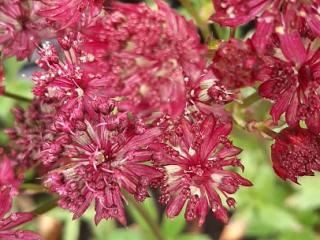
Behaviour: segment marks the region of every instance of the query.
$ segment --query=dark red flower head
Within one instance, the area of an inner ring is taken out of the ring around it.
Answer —
[[[12,112],[15,118],[15,123],[13,127],[5,130],[5,132],[8,136],[10,140],[9,144],[10,148],[10,155],[14,160],[19,170],[24,170],[39,164],[48,167],[55,163],[57,159],[56,157],[58,152],[62,150],[64,145],[68,139],[68,136],[62,132],[58,131],[53,127],[57,112],[56,111],[57,104],[42,101],[35,97],[28,110],[24,110],[18,107],[13,109]]]
[[[207,105],[214,104],[218,104],[222,105],[231,101],[235,98],[235,92],[227,88],[224,84],[223,80],[219,79],[211,70],[204,69],[202,74],[196,82],[187,82],[190,87],[189,91],[190,91],[189,96],[191,100],[193,100],[196,105],[199,103],[206,103]]]
[[[256,31],[253,38],[253,43],[258,52],[263,53],[268,42],[270,42],[270,38],[272,34],[278,34],[283,32],[286,34],[290,34],[297,31],[301,36],[309,38],[313,40],[315,37],[320,36],[320,24],[319,13],[320,1],[312,1],[286,0],[282,1],[278,0],[213,0],[216,13],[210,18],[213,20],[224,26],[230,26],[235,27],[247,23],[251,20],[257,19]]]
[[[53,101],[57,103],[57,114],[61,114],[69,120],[77,120],[82,118],[83,112],[93,113],[92,104],[99,101],[107,101],[108,97],[117,95],[116,91],[113,85],[116,81],[113,74],[101,74],[100,70],[93,67],[95,61],[95,57],[91,54],[84,53],[79,46],[79,42],[81,42],[77,35],[71,33],[61,38],[59,42],[65,54],[65,59],[59,59],[58,53],[51,43],[45,42],[39,52],[40,57],[36,63],[44,70],[41,72],[35,72],[33,75],[33,80],[35,84],[33,91],[35,95],[46,101]]]
[[[212,60],[212,64],[208,68],[212,70],[217,77],[227,89],[236,89],[253,85],[257,79],[257,75],[260,69],[261,61],[258,56],[254,50],[250,41],[241,41],[236,39],[232,39],[226,42],[222,42],[216,52]]]
[[[165,113],[173,117],[179,116],[184,110],[186,103],[186,93],[185,80],[196,81],[205,65],[206,48],[201,42],[196,27],[174,11],[163,1],[158,0],[156,11],[145,4],[126,4],[118,2],[111,3],[111,8],[107,15],[99,18],[83,31],[84,36],[84,49],[96,56],[97,60],[102,64],[107,74],[113,73],[120,77],[117,88],[122,98],[121,110],[128,110],[140,116],[147,116],[155,112]]]
[[[112,113],[104,115],[101,112],[99,120],[92,120],[84,119],[82,123],[75,132],[70,132],[71,141],[64,145],[64,151],[60,153],[61,167],[49,173],[45,179],[45,184],[51,191],[56,193],[60,196],[59,205],[63,208],[67,209],[74,213],[74,218],[78,218],[83,214],[93,201],[95,201],[95,223],[97,224],[103,219],[113,218],[118,220],[121,224],[126,224],[126,219],[124,211],[124,197],[121,191],[126,191],[134,196],[138,201],[142,201],[149,196],[148,191],[148,187],[156,183],[162,176],[161,172],[149,165],[144,164],[151,159],[152,153],[147,146],[162,134],[160,128],[148,128],[142,122],[129,119],[126,114],[115,115]]]
[[[317,133],[320,133],[320,51],[317,46],[313,46],[316,41],[311,43],[307,46],[304,45],[300,37],[296,34],[290,35],[282,35],[280,45],[281,49],[275,48],[275,56],[269,56],[265,57],[265,63],[263,69],[258,75],[263,82],[259,89],[261,96],[274,100],[274,104],[270,112],[273,118],[274,122],[277,122],[282,114],[285,113],[287,123],[293,127],[298,126],[301,120],[305,122],[309,129]]]
[[[99,14],[102,8],[104,0],[72,0],[68,1],[62,0],[40,0],[43,4],[38,13],[38,14],[52,22],[58,29],[63,29],[74,25],[78,26],[82,26],[89,23],[92,19]]]
[[[17,213],[13,213],[8,216],[5,216],[11,208],[12,204],[12,197],[10,194],[10,189],[1,190],[0,195],[0,239],[7,240],[40,240],[40,236],[33,232],[26,230],[15,230],[16,227],[30,221],[34,218],[34,215],[30,213],[23,213],[21,212]]]
[[[224,26],[230,26],[235,27],[246,23],[258,16],[258,14],[265,10],[266,6],[274,0],[212,0],[216,12],[214,14],[210,19]]]
[[[169,218],[177,216],[186,204],[185,216],[186,220],[190,221],[195,219],[199,219],[199,224],[203,224],[210,209],[217,218],[226,223],[228,219],[227,211],[221,202],[220,194],[225,197],[228,205],[231,207],[235,207],[235,200],[228,195],[235,193],[240,186],[252,186],[251,182],[242,177],[237,173],[224,169],[229,166],[244,168],[236,156],[242,151],[233,145],[226,137],[230,132],[232,127],[230,123],[226,123],[222,124],[216,121],[212,115],[209,116],[197,119],[181,117],[181,119],[168,126],[162,142],[155,144],[151,147],[155,152],[154,156],[155,164],[163,167],[166,177],[160,189],[162,194],[159,201],[167,205],[166,213]]]
[[[22,60],[30,56],[37,45],[40,41],[40,37],[45,29],[45,22],[38,19],[34,12],[34,5],[36,4],[30,1],[10,0],[2,0],[0,4],[0,34],[0,48],[5,58],[13,56],[16,56],[18,60]]]
[[[21,181],[16,174],[15,170],[13,166],[14,162],[10,159],[9,159],[7,155],[3,153],[3,149],[1,147],[0,150],[0,192],[9,190],[8,191],[10,195],[10,199],[13,196],[18,194],[18,189],[21,182]]]
[[[13,213],[6,217],[12,206],[12,197],[18,193],[17,189],[21,181],[17,179],[13,167],[13,162],[3,153],[3,149],[0,149],[0,239],[7,240],[40,240],[40,236],[30,231],[16,230],[13,229],[22,224],[32,220],[34,218],[33,214],[29,213]]]
[[[278,176],[285,180],[290,180],[297,183],[298,177],[303,176],[310,176],[314,175],[314,171],[320,171],[320,136],[315,134],[310,131],[306,129],[298,128],[289,128],[291,127],[283,129],[276,138],[275,142],[272,146],[272,157],[273,167]]]

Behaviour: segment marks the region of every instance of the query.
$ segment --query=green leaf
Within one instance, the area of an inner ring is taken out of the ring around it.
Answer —
[[[113,231],[115,231],[116,225],[114,221],[112,220],[104,220],[100,222],[98,226],[95,225],[93,220],[92,218],[90,222],[89,220],[89,224],[91,225],[91,229],[93,233],[94,237],[92,240],[98,240],[113,239],[111,236]]]
[[[208,235],[200,234],[189,234],[191,233],[187,234],[181,235],[176,239],[183,240],[212,240]]]
[[[169,219],[165,214],[163,216],[161,229],[163,233],[163,235],[169,237],[173,237],[181,233],[184,229],[186,225],[186,221],[183,214],[179,214],[178,216],[173,219]]]
[[[288,231],[282,234],[281,235],[279,239],[280,240],[292,240],[296,239],[303,240],[313,240],[317,239],[316,235],[312,231],[306,230],[308,231],[304,231],[298,232]]]
[[[148,235],[148,239],[154,239],[153,235],[150,229],[149,225],[136,209],[129,203],[128,208],[127,208],[130,215],[133,219],[134,222],[138,224],[140,228],[144,231],[144,233]],[[153,218],[155,222],[159,222],[159,218],[158,211],[156,205],[154,201],[154,198],[150,197],[151,198],[147,198],[143,203],[141,203],[142,206],[151,217],[152,218]]]
[[[65,221],[64,228],[63,236],[63,240],[78,240],[79,235],[80,231],[80,222],[79,220],[73,221],[72,222],[71,215],[69,219]]]
[[[13,57],[6,60],[5,59],[4,65],[5,75],[6,81],[13,81],[17,79],[19,77],[18,74],[19,71],[25,63],[25,61],[17,61],[16,58]]]
[[[106,239],[115,240],[144,240],[148,239],[149,240],[149,238],[148,238],[141,233],[138,229],[132,229],[130,228],[126,229],[119,229],[109,234],[108,238],[104,238],[98,239],[96,240],[108,240]]]
[[[249,224],[248,233],[250,235],[257,236],[261,236],[290,231],[299,230],[303,228],[303,227],[297,220],[294,215],[287,210],[281,207],[266,204],[261,206],[261,207],[256,209],[254,213],[254,217]]]
[[[318,209],[320,206],[320,193],[319,189],[320,183],[320,174],[315,175],[317,176],[309,177],[303,177],[299,179],[300,185],[295,185],[294,187],[297,192],[288,198],[286,202],[288,206],[301,210],[311,210]]]

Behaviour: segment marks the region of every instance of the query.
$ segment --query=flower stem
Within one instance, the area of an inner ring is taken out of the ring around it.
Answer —
[[[252,94],[243,100],[241,105],[240,106],[241,108],[245,108],[253,104],[259,100],[261,99],[261,98],[258,93],[259,92],[256,92]]]
[[[6,92],[5,93],[4,91],[3,96],[14,99],[14,100],[26,102],[30,103],[33,100],[26,97],[18,95],[14,93]]]
[[[267,127],[263,125],[261,125],[257,127],[258,130],[269,136],[274,139],[279,135],[278,133]]]
[[[136,201],[132,196],[125,192],[123,192],[123,193],[125,197],[135,208],[144,219],[146,223],[147,223],[154,235],[157,240],[165,240],[164,236],[162,234],[161,230],[158,225],[145,209],[138,203]]]
[[[42,185],[31,183],[24,183],[20,185],[20,189],[23,190],[33,190],[39,192],[47,192],[46,187],[45,189]]]
[[[237,28],[230,28],[229,39],[234,38],[235,37],[236,29]]]
[[[42,204],[38,207],[32,211],[30,212],[33,213],[35,215],[40,215],[47,212],[51,210],[57,206],[58,198],[59,197],[55,196],[46,202]]]
[[[204,21],[202,19],[198,13],[194,8],[194,7],[190,2],[190,0],[179,0],[181,4],[189,13],[194,19],[195,20],[203,35],[206,40],[210,35],[210,32],[208,24]]]

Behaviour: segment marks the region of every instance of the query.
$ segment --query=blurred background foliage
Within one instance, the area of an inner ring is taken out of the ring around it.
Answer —
[[[251,180],[255,186],[251,188],[243,188],[236,193],[237,205],[236,209],[230,211],[230,223],[225,226],[215,220],[212,216],[208,217],[205,226],[200,227],[195,223],[186,223],[182,214],[174,220],[167,219],[163,214],[163,208],[153,199],[146,200],[142,206],[159,225],[165,240],[208,240],[212,239],[227,240],[238,240],[242,239],[251,240],[320,240],[320,174],[313,177],[305,177],[300,179],[300,185],[296,185],[279,180],[273,172],[270,157],[270,147],[273,142],[255,134],[246,132],[239,126],[235,125],[231,138],[236,146],[245,149],[240,155],[245,168],[244,176]],[[26,227],[40,232],[45,240],[155,240],[148,225],[135,208],[129,205],[127,210],[129,222],[128,226],[120,226],[114,221],[103,221],[96,227],[93,222],[94,210],[90,208],[80,221],[72,221],[72,215],[68,212],[57,208],[38,218],[38,220],[27,225]],[[5,63],[6,80],[5,84],[7,91],[32,99],[32,92],[31,72],[35,69],[34,64],[26,62],[18,62],[14,59],[8,59]],[[0,125],[1,129],[12,126],[13,120],[10,110],[13,106],[27,107],[27,103],[22,103],[5,97],[0,97]],[[212,8],[211,0],[181,0],[180,2],[190,2],[200,21],[205,23],[214,10]],[[36,206],[35,202],[40,202],[49,197],[45,194],[31,193],[31,197],[23,197],[16,202],[16,207],[29,210]],[[270,104],[264,101],[259,101],[248,110],[251,117],[257,119],[269,118],[268,112]],[[214,37],[208,39],[209,43],[214,45],[215,38],[228,39],[230,29],[211,24],[210,29]],[[188,19],[193,19],[192,14],[177,1],[173,0],[169,3]],[[242,38],[250,33],[250,25],[236,30],[236,36]],[[8,140],[2,130],[0,136],[0,142],[3,147]],[[152,0],[146,0],[147,3],[152,4]],[[32,179],[33,175],[29,173],[28,177]],[[140,2],[134,0],[128,2]]]

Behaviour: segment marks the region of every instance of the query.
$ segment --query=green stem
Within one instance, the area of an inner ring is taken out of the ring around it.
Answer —
[[[45,188],[42,186],[38,184],[28,183],[24,183],[20,185],[20,189],[23,190],[32,190],[40,192],[47,192],[46,188]]]
[[[30,103],[33,100],[26,97],[18,95],[14,93],[7,92],[3,92],[5,93],[1,96],[3,96],[14,99],[14,100],[26,102]]]
[[[138,203],[136,201],[132,196],[125,192],[123,192],[123,193],[125,197],[135,208],[144,219],[146,223],[147,223],[157,240],[165,240],[164,236],[162,234],[161,230],[158,225],[145,209]]]
[[[57,196],[56,196],[52,198],[46,202],[42,204],[38,207],[32,211],[30,212],[36,215],[40,215],[47,212],[51,210],[57,206],[58,198]]]
[[[234,38],[235,37],[236,29],[237,28],[230,28],[229,39]]]
[[[206,40],[210,35],[210,32],[208,24],[204,21],[202,19],[195,9],[194,10],[194,6],[190,3],[190,0],[179,0],[181,4],[189,13],[194,19],[195,20],[203,35]]]
[[[261,98],[258,93],[259,92],[256,92],[254,93],[243,100],[241,105],[240,106],[241,108],[245,108],[253,104],[259,100],[261,99]]]
[[[274,140],[279,134],[271,129],[263,125],[261,125],[257,127],[258,130],[273,138]]]

